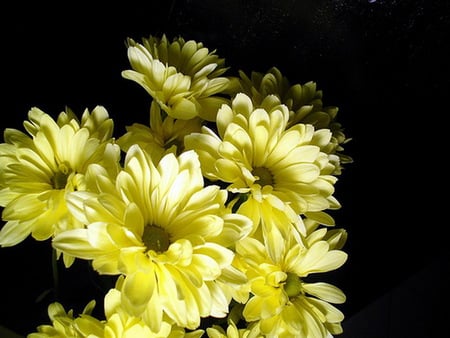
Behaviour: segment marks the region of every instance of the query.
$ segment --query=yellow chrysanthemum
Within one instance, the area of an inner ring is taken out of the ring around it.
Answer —
[[[166,321],[162,321],[159,332],[154,332],[141,318],[132,316],[121,308],[121,295],[119,290],[111,288],[105,296],[104,303],[105,315],[106,319],[100,320],[91,315],[93,309],[95,305],[95,300],[89,302],[80,315],[74,317],[73,310],[66,312],[63,306],[57,302],[50,304],[48,308],[49,317],[51,321],[52,325],[39,325],[36,332],[28,334],[26,338],[184,338],[200,338],[204,331],[198,330],[188,332],[183,328],[170,323]]]
[[[324,338],[332,334],[342,333],[341,321],[345,318],[341,312],[330,303],[339,304],[345,302],[346,297],[340,289],[333,285],[323,282],[307,282],[308,276],[312,274],[328,272],[338,268],[344,264],[347,258],[346,252],[336,249],[331,249],[329,242],[322,240],[317,240],[308,247],[292,239],[284,239],[276,229],[267,236],[264,244],[253,238],[246,238],[237,243],[237,252],[239,256],[247,265],[246,273],[251,283],[252,296],[246,304],[242,314],[247,322],[258,322],[262,333],[271,337],[291,337]]]
[[[134,81],[142,86],[153,98],[169,116],[179,119],[189,119],[197,117],[210,121],[214,121],[217,110],[222,104],[230,100],[222,94],[228,91],[232,82],[229,78],[221,76],[227,69],[224,65],[224,59],[220,58],[201,43],[193,40],[185,41],[182,37],[175,38],[170,43],[164,34],[161,38],[152,36],[142,39],[142,43],[137,43],[132,39],[128,39],[128,57],[133,70],[126,70],[122,72],[123,77]]]
[[[36,108],[29,110],[29,121],[25,121],[24,125],[29,135],[15,129],[5,129],[4,134],[5,143],[0,144],[0,205],[4,207],[2,218],[6,223],[0,232],[0,246],[12,246],[22,241],[29,235],[40,241],[48,239],[62,231],[83,226],[68,211],[65,199],[66,194],[70,191],[85,189],[84,174],[89,164],[98,163],[107,167],[111,175],[115,175],[119,169],[120,148],[111,141],[113,124],[104,107],[97,106],[90,114],[86,109],[81,122],[69,111],[60,113],[57,123],[49,115]],[[64,255],[66,265],[70,265],[74,259]]]
[[[88,129],[91,137],[99,139],[102,142],[110,142],[113,135],[114,123],[105,108],[101,106],[96,106],[92,112],[85,108],[80,120],[78,117],[69,107],[66,107],[65,111],[61,112],[57,117],[56,123],[60,128],[68,124],[72,125],[74,129],[79,129],[80,127]],[[48,115],[38,108],[32,108],[28,114],[28,119],[30,119],[23,122],[25,128],[30,135],[35,136],[41,127],[41,120],[43,116]]]
[[[310,124],[297,124],[288,128],[289,109],[284,105],[273,106],[274,96],[268,96],[262,103],[260,108],[254,108],[251,100],[247,95],[240,93],[234,98],[231,106],[225,104],[219,111],[217,117],[218,135],[208,127],[204,126],[201,133],[193,133],[185,137],[186,148],[195,150],[199,155],[204,176],[214,181],[219,180],[228,183],[227,190],[240,194],[241,202],[237,212],[246,215],[252,219],[256,227],[261,223],[269,229],[275,223],[284,227],[283,232],[288,237],[291,230],[290,224],[294,224],[297,230],[305,235],[305,230],[300,215],[306,216],[328,225],[333,225],[335,221],[323,210],[328,209],[336,209],[341,206],[333,196],[336,177],[331,174],[333,168],[326,153],[321,152],[320,145],[330,141],[331,133],[328,129],[316,130]],[[273,107],[266,111],[265,106]]]
[[[218,325],[214,325],[206,329],[207,334],[209,338],[260,338],[265,337],[260,333],[258,325],[251,325],[246,328],[238,328],[233,321],[230,321],[228,326],[226,330],[222,327]]]
[[[278,68],[272,67],[265,74],[258,72],[252,72],[249,78],[244,72],[240,71],[240,90],[250,96],[256,106],[260,105],[266,96],[271,95],[277,96],[281,103],[286,104],[290,111],[288,127],[298,123],[311,124],[317,129],[331,129],[332,136],[329,142],[321,147],[322,151],[330,155],[330,159],[335,166],[334,174],[341,174],[342,165],[352,162],[352,158],[344,153],[343,145],[351,140],[345,136],[342,126],[336,119],[338,108],[334,106],[324,106],[322,100],[323,96],[323,92],[317,89],[316,83],[311,81],[304,84],[299,84],[291,85],[287,77],[283,76]]]
[[[183,328],[170,323],[166,321],[162,321],[159,331],[155,332],[139,317],[132,316],[121,307],[121,292],[116,289],[109,290],[104,299],[106,320],[104,322],[104,334],[98,337],[94,335],[89,325],[85,325],[81,330],[88,338],[175,338],[199,338],[203,335],[203,330],[197,330],[192,332],[188,332]],[[123,280],[121,277],[118,282],[119,285]],[[82,327],[81,319],[78,326]]]
[[[127,151],[124,167],[114,183],[104,172],[101,166],[91,165],[89,178],[93,179],[100,192],[74,192],[67,197],[73,214],[88,228],[63,232],[52,241],[56,248],[76,257],[93,260],[93,267],[102,274],[122,274],[126,276],[121,287],[123,308],[130,314],[141,317],[155,332],[159,331],[163,315],[174,321],[177,325],[190,329],[198,328],[201,317],[211,316],[216,317],[225,316],[228,310],[229,295],[216,282],[231,266],[234,256],[233,251],[220,244],[221,236],[234,238],[239,227],[250,228],[250,220],[243,216],[234,214],[225,214],[226,191],[212,185],[205,187],[198,157],[194,151],[184,152],[178,157],[171,153],[166,155],[156,164],[137,144]]]
[[[95,306],[95,302],[94,300],[88,303],[80,315],[74,318],[73,309],[66,312],[63,306],[59,302],[55,302],[49,305],[48,310],[48,314],[52,324],[50,325],[41,325],[37,327],[37,332],[31,333],[27,335],[27,338],[78,338],[97,337],[103,337],[104,325],[101,321],[91,316],[92,311]]]
[[[123,151],[127,151],[133,144],[137,144],[143,149],[151,155],[153,159],[160,159],[165,153],[172,152],[180,155],[184,150],[184,136],[194,132],[199,132],[203,121],[198,117],[187,120],[175,119],[170,116],[162,116],[160,106],[153,100],[150,110],[150,125],[148,126],[138,123],[126,127],[126,133],[118,138],[117,142]]]

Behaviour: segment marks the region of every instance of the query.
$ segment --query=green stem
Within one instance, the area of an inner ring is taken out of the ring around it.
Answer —
[[[58,298],[59,294],[59,280],[58,265],[57,254],[56,249],[53,249],[52,254],[52,271],[53,281],[54,295],[56,299]]]

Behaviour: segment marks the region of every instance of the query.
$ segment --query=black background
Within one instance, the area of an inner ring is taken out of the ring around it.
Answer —
[[[336,195],[343,207],[334,213],[338,226],[347,229],[349,236],[345,249],[349,256],[347,263],[339,270],[328,275],[328,280],[342,289],[347,294],[347,302],[340,307],[347,319],[446,252],[446,239],[448,192],[448,143],[447,128],[449,77],[448,53],[445,48],[449,41],[450,6],[448,1],[409,0],[401,1],[315,1],[311,0],[257,1],[179,1],[148,1],[145,7],[129,1],[116,5],[98,6],[69,2],[44,9],[39,5],[14,4],[2,9],[1,76],[1,127],[21,129],[29,108],[36,106],[55,117],[67,105],[80,115],[85,108],[92,110],[96,105],[103,105],[114,119],[116,135],[121,135],[126,125],[136,122],[148,123],[149,97],[139,85],[121,77],[121,71],[129,68],[125,45],[126,37],[136,39],[166,33],[170,38],[178,35],[201,42],[226,60],[231,73],[239,70],[264,72],[274,65],[295,84],[314,80],[322,91],[324,104],[339,106],[338,118],[351,140],[344,148],[355,162],[346,166],[336,185]],[[28,239],[13,248],[0,248],[1,279],[0,324],[24,335],[48,319],[46,309],[52,293],[37,301],[37,297],[53,286],[49,243]],[[60,300],[66,308],[78,311],[93,297],[101,297],[101,290],[93,288],[85,274],[86,264],[78,262],[67,272],[62,267]]]

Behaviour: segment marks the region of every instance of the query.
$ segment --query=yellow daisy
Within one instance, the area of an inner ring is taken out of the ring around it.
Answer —
[[[121,305],[121,292],[114,288],[109,290],[105,297],[104,304],[106,319],[104,322],[104,334],[97,337],[100,338],[157,338],[199,338],[203,335],[203,330],[196,330],[192,332],[188,332],[183,328],[175,325],[163,320],[158,331],[154,331],[144,322],[142,318],[133,316],[124,310]],[[89,323],[84,323],[82,318],[78,320],[78,326],[85,335],[90,338],[96,338]],[[124,282],[122,278],[119,278],[118,283]]]
[[[88,129],[91,137],[99,139],[102,142],[110,142],[113,136],[114,126],[113,119],[109,118],[109,114],[105,108],[101,106],[96,106],[91,113],[88,109],[85,109],[81,116],[81,119],[68,107],[57,116],[56,124],[61,128],[65,125],[72,125],[74,129],[84,128]],[[25,120],[23,124],[28,133],[33,136],[40,130],[42,117],[47,114],[35,107],[28,112],[28,120]]]
[[[238,228],[251,228],[250,220],[240,215],[225,215],[227,192],[214,185],[205,187],[198,157],[194,151],[186,151],[177,157],[169,152],[157,164],[137,145],[133,145],[127,152],[123,169],[114,183],[104,172],[104,168],[97,165],[91,166],[89,177],[99,189],[98,195],[91,192],[75,192],[67,196],[71,211],[87,228],[63,232],[54,239],[53,244],[56,248],[71,255],[93,261],[93,266],[100,274],[122,274],[126,276],[121,287],[123,308],[130,314],[141,317],[156,333],[159,329],[164,315],[181,327],[192,329],[197,328],[203,316],[224,317],[228,311],[229,299],[227,291],[222,289],[215,280],[230,277],[221,275],[230,269],[235,253],[219,243],[222,235],[240,238]]]
[[[91,316],[92,311],[95,306],[95,301],[93,300],[87,304],[82,312],[79,316],[74,317],[73,310],[66,311],[62,305],[58,302],[54,302],[48,306],[48,314],[51,321],[51,325],[45,324],[37,327],[37,332],[34,332],[27,335],[27,338],[42,338],[69,337],[74,338],[103,337],[104,327],[104,323],[97,319]]]
[[[72,217],[67,208],[65,197],[68,192],[85,189],[84,174],[89,164],[94,163],[101,164],[108,168],[110,174],[114,175],[118,172],[120,151],[119,147],[113,144],[111,137],[113,125],[105,109],[99,106],[90,113],[86,110],[81,123],[69,110],[60,114],[56,123],[49,115],[36,108],[29,110],[29,121],[25,121],[24,125],[29,135],[15,129],[5,129],[4,134],[5,143],[0,144],[0,205],[4,207],[2,218],[6,223],[0,232],[0,246],[12,246],[22,241],[31,234],[34,239],[42,241],[68,229],[82,227],[81,223]],[[70,265],[73,259],[64,255],[66,265]]]
[[[127,151],[133,144],[137,144],[143,149],[151,155],[154,160],[162,158],[163,155],[169,152],[173,152],[179,154],[184,151],[184,136],[193,132],[199,132],[203,121],[197,117],[188,120],[176,119],[168,115],[162,114],[160,107],[155,101],[152,101],[150,111],[150,122],[149,126],[144,125],[139,123],[135,123],[126,127],[126,133],[118,138],[117,142],[123,151]]]
[[[330,129],[332,133],[330,141],[326,144],[322,145],[321,150],[330,155],[330,161],[332,161],[335,167],[334,174],[341,174],[342,165],[352,162],[352,158],[344,153],[344,144],[352,139],[347,138],[341,125],[337,120],[338,106],[323,106],[323,94],[322,90],[317,90],[317,84],[312,81],[302,84],[298,84],[292,85],[285,75],[283,75],[277,67],[271,67],[267,73],[253,72],[249,78],[244,72],[240,71],[240,90],[250,96],[256,106],[259,106],[266,96],[271,95],[275,95],[279,98],[280,102],[287,105],[290,111],[288,127],[298,123],[311,124],[317,129]]]
[[[252,218],[256,230],[260,223],[269,229],[274,224],[283,226],[283,233],[288,237],[292,229],[291,224],[304,235],[305,229],[300,215],[306,216],[328,225],[333,225],[335,221],[323,210],[340,208],[340,204],[333,196],[336,177],[331,174],[333,166],[330,164],[328,155],[322,152],[319,145],[327,142],[331,137],[331,133],[328,129],[316,130],[309,124],[296,124],[288,129],[289,110],[284,104],[274,105],[275,96],[269,96],[261,102],[261,107],[271,107],[270,110],[262,108],[254,108],[252,101],[247,95],[240,93],[233,100],[231,105],[223,105],[217,115],[217,133],[206,126],[202,127],[202,133],[193,133],[185,137],[186,149],[194,149],[199,155],[203,173],[209,180],[226,182],[228,190],[239,195],[240,200],[237,206],[237,212]]]
[[[251,325],[246,328],[238,328],[233,321],[229,321],[229,323],[226,330],[222,327],[218,325],[213,325],[206,329],[207,334],[209,338],[260,338],[265,337],[260,333],[258,325]]]
[[[338,249],[333,249],[329,242],[322,240],[316,240],[308,247],[292,239],[284,239],[278,231],[274,230],[266,238],[264,244],[253,238],[246,238],[237,243],[237,253],[247,266],[246,273],[251,284],[252,296],[245,305],[243,315],[246,321],[259,323],[260,330],[263,334],[273,337],[291,337],[324,338],[331,334],[337,334],[342,333],[341,323],[344,317],[340,311],[330,303],[339,304],[345,302],[346,298],[343,292],[335,286],[324,282],[308,282],[308,277],[312,274],[323,273],[337,269],[344,264],[347,258],[346,253]]]
[[[228,69],[224,67],[224,59],[220,58],[201,43],[193,40],[185,41],[182,37],[174,38],[171,43],[164,34],[161,38],[152,36],[143,39],[141,44],[130,38],[127,42],[128,46],[128,56],[132,69],[123,71],[122,74],[124,78],[132,80],[141,85],[153,98],[169,116],[179,119],[190,119],[198,116],[203,119],[210,121],[214,121],[217,110],[222,104],[230,100],[223,94],[229,91],[231,85],[235,82],[221,75]]]
[[[159,332],[154,332],[141,318],[132,316],[121,308],[121,294],[119,290],[111,288],[105,296],[104,301],[105,319],[100,320],[92,316],[91,314],[95,304],[94,300],[88,303],[81,314],[74,318],[73,310],[66,312],[64,308],[60,303],[56,302],[49,305],[48,310],[49,317],[51,321],[51,325],[45,324],[37,327],[37,331],[27,335],[27,338],[49,338],[54,337],[69,338],[184,338],[200,338],[204,331],[198,330],[188,332],[183,328],[170,323],[166,321],[162,322]]]

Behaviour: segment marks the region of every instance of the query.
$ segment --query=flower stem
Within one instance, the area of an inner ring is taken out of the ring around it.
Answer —
[[[56,249],[53,249],[52,252],[52,269],[53,283],[54,295],[55,299],[58,299],[59,293],[59,280],[58,265],[57,254]]]

